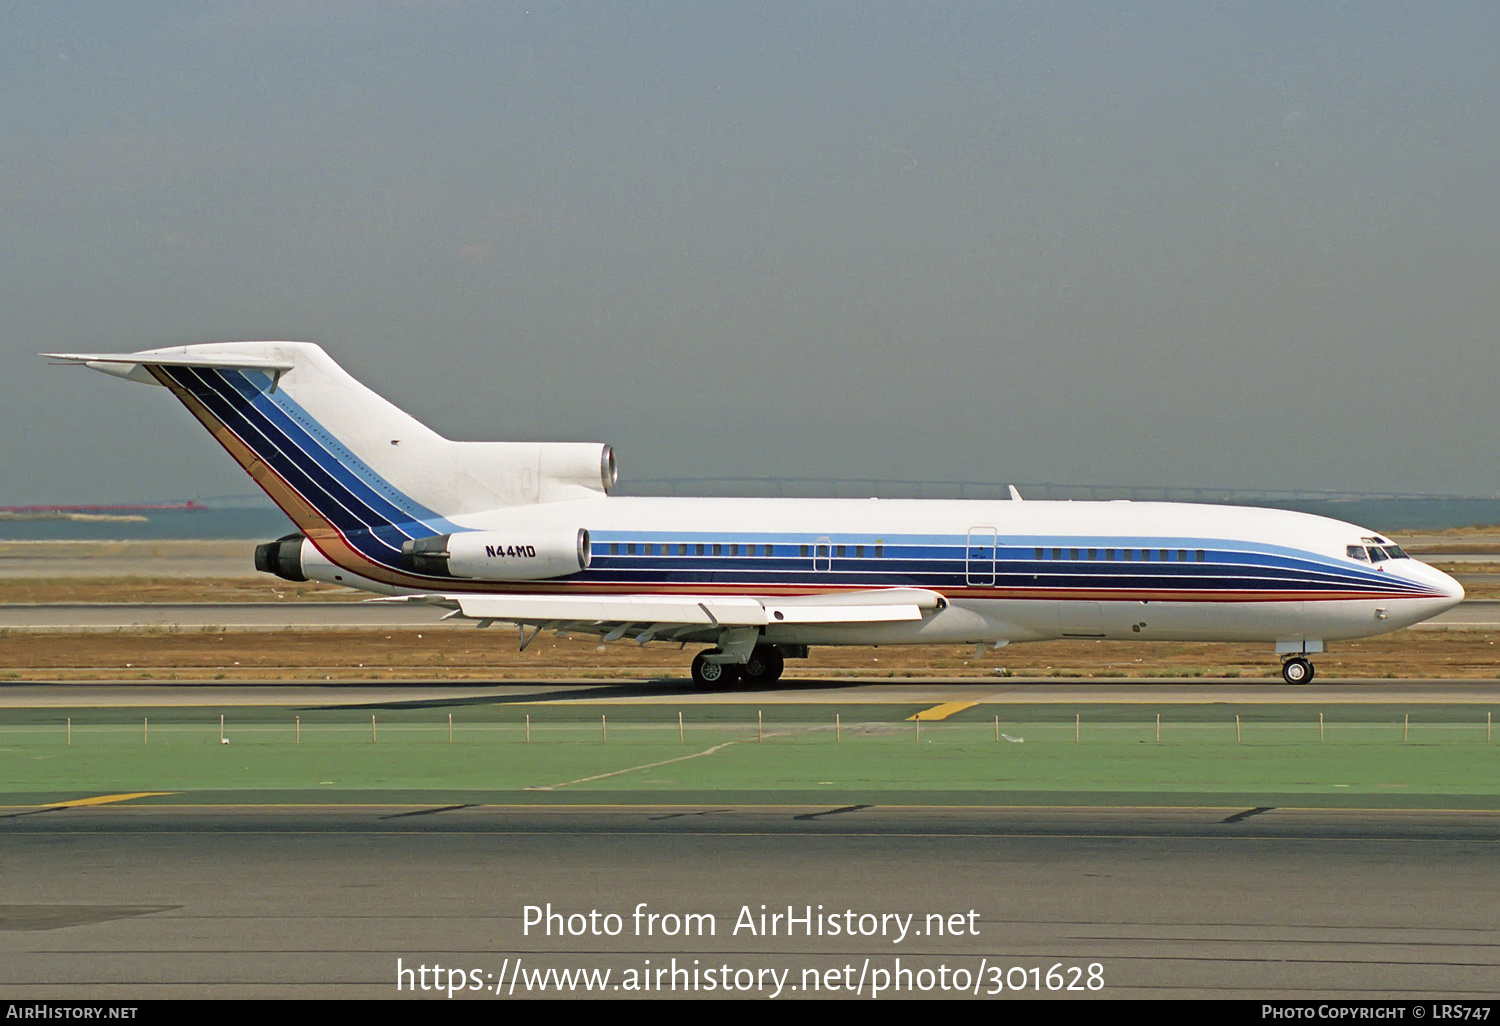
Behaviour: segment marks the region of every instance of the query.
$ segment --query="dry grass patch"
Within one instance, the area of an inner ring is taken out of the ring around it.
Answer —
[[[212,679],[242,681],[349,679],[452,680],[537,679],[591,677],[685,677],[694,648],[622,642],[600,647],[598,640],[540,638],[524,652],[517,652],[514,630],[429,629],[232,631],[207,629],[94,632],[0,632],[0,675],[7,679],[80,680]],[[1267,645],[1201,643],[1057,641],[987,651],[977,663],[971,646],[814,648],[810,659],[787,662],[788,678],[844,676],[906,678],[970,676],[1073,677],[1278,677],[1279,662]],[[1316,659],[1320,678],[1490,678],[1500,674],[1500,633],[1421,631],[1340,644]]]
[[[368,593],[317,582],[287,582],[270,576],[220,579],[202,578],[100,576],[96,577],[28,578],[22,577],[0,580],[0,604],[137,602],[144,603],[323,601],[357,601],[371,597]]]

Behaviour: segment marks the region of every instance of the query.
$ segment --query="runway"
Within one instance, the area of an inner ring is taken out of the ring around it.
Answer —
[[[439,607],[415,603],[378,601],[344,602],[287,602],[165,603],[73,603],[0,605],[0,629],[27,630],[113,630],[139,628],[214,628],[248,630],[277,630],[287,628],[383,628],[420,626],[473,628],[473,621],[443,620],[448,611]],[[1469,600],[1411,629],[1500,629],[1500,600]]]
[[[965,703],[1008,704],[1271,704],[1500,704],[1500,680],[1346,680],[1297,686],[1268,681],[1177,679],[1075,681],[943,679],[925,678],[913,681],[843,679],[782,681],[775,689],[706,692],[686,680],[556,680],[478,684],[450,682],[374,684],[353,681],[324,684],[227,684],[217,681],[64,684],[46,683],[0,683],[0,709],[231,708],[236,707],[385,708],[548,703],[603,705],[661,704],[665,710],[700,705],[738,704],[749,708],[788,705],[922,704]]]
[[[1211,807],[1043,806],[907,805],[896,795],[797,805],[723,803],[662,805],[636,795],[549,796],[492,794],[419,804],[357,804],[424,799],[307,792],[280,797],[182,795],[177,805],[15,806],[0,808],[0,985],[10,998],[312,997],[448,999],[446,989],[423,989],[396,969],[443,966],[442,984],[463,983],[454,998],[584,996],[534,972],[588,970],[606,997],[632,997],[646,969],[684,969],[650,997],[712,997],[704,970],[746,986],[731,996],[783,1000],[815,995],[870,999],[877,982],[911,981],[882,997],[935,997],[960,968],[985,996],[1249,998],[1253,999],[1490,998],[1498,987],[1500,812],[1478,810],[1279,807],[1272,799]],[[1276,680],[1035,680],[786,680],[771,691],[702,693],[683,680],[287,684],[172,683],[0,684],[0,708],[24,717],[65,709],[118,710],[144,708],[223,709],[296,708],[342,717],[454,709],[466,723],[488,705],[657,706],[663,715],[708,704],[739,706],[751,725],[762,707],[819,706],[969,703],[1113,705],[1267,704],[1491,705],[1500,697],[1500,680],[1340,680],[1292,689]],[[911,929],[963,921],[963,932],[892,937],[734,932],[744,909],[757,916],[765,910],[912,917]],[[527,905],[563,913],[619,915],[619,935],[548,936],[524,928]],[[713,917],[711,936],[635,935],[633,911]],[[1058,967],[1080,990],[1048,991],[1046,973]],[[389,758],[384,728],[371,765]]]
[[[962,968],[984,996],[1327,998],[1490,998],[1500,987],[1494,865],[1500,822],[1493,814],[1298,813],[1275,810],[951,810],[796,808],[728,809],[706,806],[620,810],[377,807],[353,809],[84,809],[0,819],[0,986],[10,998],[282,997],[447,999],[445,989],[397,992],[397,965],[461,969],[458,981],[509,997],[578,996],[583,990],[535,983],[534,970],[609,970],[602,993],[625,998],[631,971],[682,968],[651,996],[713,996],[701,971],[724,966],[744,997],[848,996],[863,974],[859,997],[908,970],[908,987],[882,996],[936,996],[939,967],[947,980]],[[889,932],[834,936],[745,930],[764,910],[887,925]],[[524,926],[527,905],[556,912],[620,916],[618,935],[550,936]],[[633,911],[667,916],[696,913],[703,935],[687,937],[637,934]],[[1097,979],[1100,990],[1047,991],[1046,973],[1055,966],[1076,985]],[[899,941],[889,917],[913,916]]]

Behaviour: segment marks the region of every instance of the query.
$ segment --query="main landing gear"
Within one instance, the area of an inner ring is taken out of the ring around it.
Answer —
[[[739,667],[731,664],[709,662],[707,656],[720,654],[718,648],[698,653],[691,665],[691,673],[694,683],[700,687],[730,686],[739,678]]]
[[[769,646],[757,646],[747,661],[740,669],[740,676],[745,683],[752,686],[771,683],[781,678],[784,668],[784,658],[778,650]]]
[[[755,647],[746,662],[740,665],[712,662],[708,658],[722,653],[718,648],[698,653],[692,662],[691,671],[693,680],[698,687],[728,687],[739,681],[748,686],[757,686],[774,682],[780,678],[784,669],[784,658],[780,651],[772,646],[763,645]]]
[[[1294,656],[1283,661],[1282,676],[1287,684],[1298,685],[1310,683],[1314,679],[1315,671],[1313,664],[1306,658],[1302,656]]]

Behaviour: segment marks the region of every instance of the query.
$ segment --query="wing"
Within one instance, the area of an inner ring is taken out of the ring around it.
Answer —
[[[714,643],[724,632],[776,625],[823,624],[871,624],[921,620],[925,612],[942,608],[947,602],[937,591],[897,588],[797,597],[784,599],[713,595],[603,595],[426,594],[399,598],[453,609],[447,618],[460,617],[477,621],[482,628],[496,621],[531,626],[544,630],[600,634],[607,642],[627,637],[642,643],[652,640]]]

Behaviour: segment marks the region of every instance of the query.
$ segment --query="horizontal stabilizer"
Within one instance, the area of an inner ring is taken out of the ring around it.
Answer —
[[[202,354],[192,355],[145,352],[119,354],[47,353],[38,354],[61,364],[114,364],[249,369],[276,371],[287,371],[295,366],[293,359],[256,356],[245,354]]]
[[[208,352],[193,352],[191,347],[179,347],[176,351],[163,350],[132,353],[39,353],[58,365],[82,365],[109,375],[145,384],[160,384],[147,367],[175,367],[225,371],[264,371],[271,374],[276,383],[282,375],[294,368],[294,361],[288,356],[255,355],[230,351]]]

